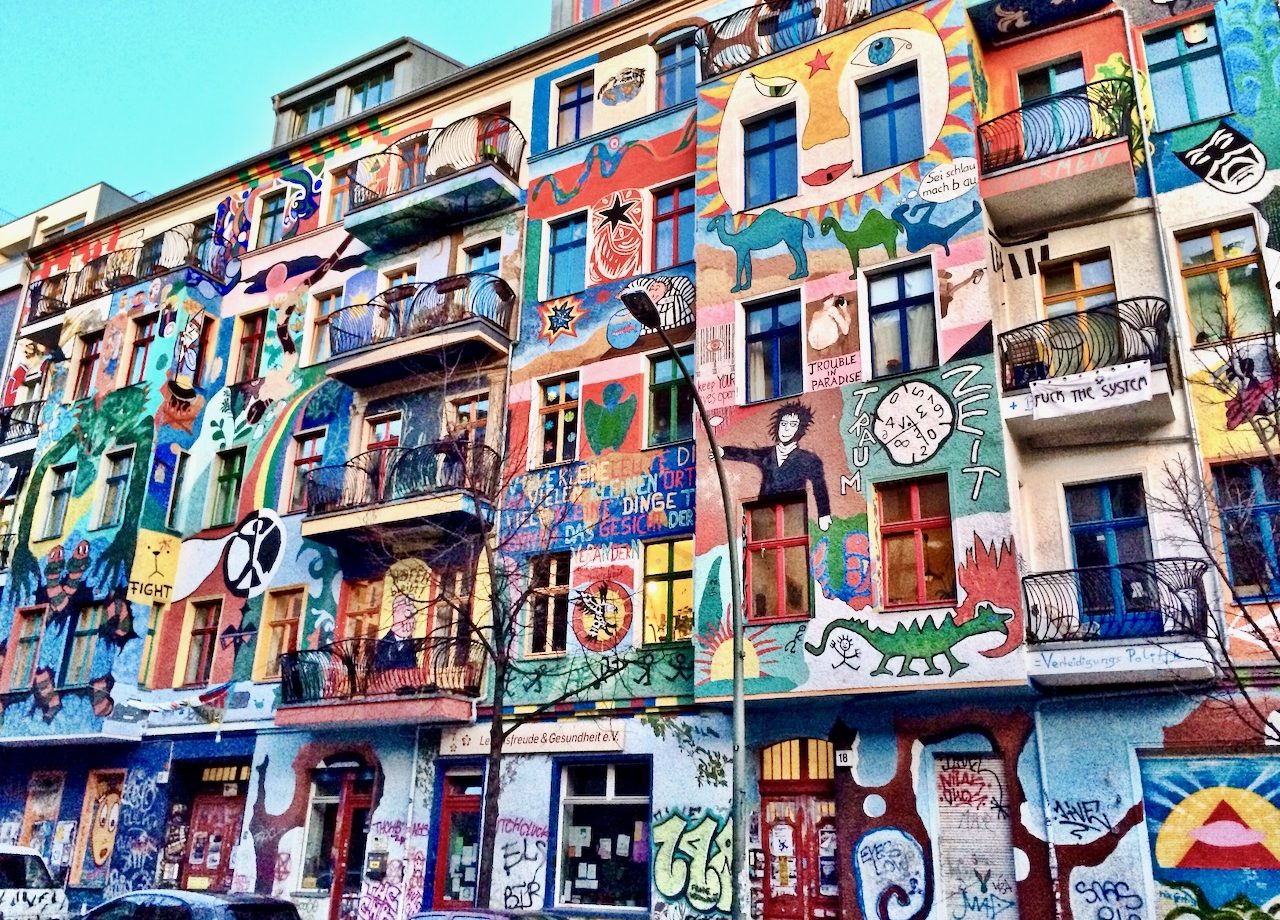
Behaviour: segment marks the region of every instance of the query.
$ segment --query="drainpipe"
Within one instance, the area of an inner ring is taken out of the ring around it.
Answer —
[[[408,908],[404,894],[409,890],[408,881],[412,871],[409,842],[412,837],[416,803],[420,792],[416,787],[419,765],[422,725],[417,725],[414,729],[413,739],[414,745],[409,785],[410,794],[406,818],[406,842],[402,862],[402,878],[400,906],[397,912],[397,920],[402,920],[419,912],[421,905],[414,905],[411,912]],[[424,877],[424,891],[426,882]]]

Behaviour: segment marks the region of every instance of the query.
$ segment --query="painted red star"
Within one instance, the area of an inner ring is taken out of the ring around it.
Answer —
[[[806,63],[810,70],[811,79],[818,72],[822,70],[830,70],[829,61],[832,53],[822,53],[820,49],[815,49],[815,55],[813,59]]]

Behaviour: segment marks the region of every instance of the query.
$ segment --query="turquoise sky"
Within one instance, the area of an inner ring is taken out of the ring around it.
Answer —
[[[17,216],[101,180],[127,192],[162,192],[268,148],[272,137],[271,95],[404,34],[470,65],[547,34],[550,22],[550,0],[309,0],[293,3],[276,0],[0,0],[0,197],[0,211]]]

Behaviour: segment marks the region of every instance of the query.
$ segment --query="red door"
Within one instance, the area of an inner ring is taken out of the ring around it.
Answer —
[[[785,798],[769,798],[762,801],[764,846],[766,863],[764,913],[765,920],[800,920],[838,916],[838,867],[836,849],[835,804],[832,798],[810,795],[798,795]]]
[[[476,772],[450,772],[444,779],[437,844],[433,907],[437,909],[451,909],[471,907],[475,905],[480,839],[482,779]]]
[[[231,851],[238,838],[244,807],[243,795],[226,796],[218,792],[200,792],[194,797],[191,808],[190,827],[180,884],[183,889],[197,891],[228,892],[232,878]]]
[[[333,837],[333,876],[329,920],[356,920],[362,885],[370,815],[372,808],[372,770],[344,774],[337,811]]]

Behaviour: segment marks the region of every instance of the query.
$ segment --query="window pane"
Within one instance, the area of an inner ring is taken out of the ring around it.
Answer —
[[[908,486],[901,485],[879,487],[880,501],[880,511],[883,522],[892,523],[912,520],[912,514],[910,496],[910,490]]]
[[[1256,263],[1229,269],[1227,273],[1231,294],[1231,312],[1233,327],[1230,331],[1235,337],[1252,335],[1268,330],[1271,325],[1271,314],[1267,296],[1262,283],[1260,266]]]
[[[1082,288],[1092,288],[1113,283],[1113,277],[1110,258],[1102,257],[1083,262],[1080,264],[1081,284]]]
[[[754,507],[749,510],[749,534],[752,541],[770,539],[777,536],[775,526],[775,509],[773,505]]]
[[[645,629],[644,642],[659,643],[669,641],[668,626],[670,610],[668,602],[668,583],[664,581],[652,581],[645,584]]]
[[[948,487],[945,479],[922,480],[918,486],[918,490],[921,518],[949,517],[949,508]]]
[[[925,563],[925,599],[929,601],[949,600],[955,597],[955,570],[951,530],[949,526],[924,531],[923,535]]]
[[[781,612],[778,607],[777,584],[778,551],[770,550],[756,550],[751,553],[750,565],[751,615],[756,618],[764,618],[778,616]]]
[[[1188,72],[1194,88],[1196,107],[1195,118],[1202,119],[1218,116],[1231,110],[1230,103],[1221,61],[1217,53],[1188,62]]]
[[[643,763],[619,764],[614,770],[614,796],[648,796],[650,789],[650,773],[649,766]]]
[[[1148,64],[1155,64],[1175,59],[1178,55],[1178,46],[1175,32],[1165,32],[1158,36],[1148,38],[1146,44]]]
[[[605,796],[607,789],[607,781],[608,767],[603,765],[583,765],[567,767],[568,783],[568,794],[575,797],[588,796]]]
[[[1220,236],[1220,242],[1224,259],[1233,259],[1257,253],[1257,238],[1252,226],[1247,225],[1221,231]]]
[[[1102,494],[1100,488],[1095,486],[1070,487],[1066,491],[1068,518],[1071,523],[1097,521],[1103,519]]]
[[[1197,342],[1222,339],[1225,335],[1227,323],[1221,291],[1216,273],[1211,273],[1186,278],[1185,283],[1189,307]]]
[[[1186,95],[1181,70],[1176,65],[1166,69],[1152,70],[1150,74],[1151,80],[1152,94],[1157,109],[1157,127],[1166,129],[1185,124],[1192,120]]]
[[[899,535],[886,535],[882,542],[884,556],[886,603],[891,604],[917,603],[917,574],[914,536],[910,534]]]
[[[1074,267],[1073,262],[1049,266],[1042,266],[1041,271],[1045,293],[1050,296],[1068,293],[1076,290]]]
[[[645,546],[645,571],[646,575],[665,574],[669,572],[670,543],[650,543]]]
[[[1111,513],[1111,518],[1146,517],[1145,497],[1142,481],[1139,477],[1131,477],[1111,482],[1110,487],[1112,508]]]
[[[871,315],[871,331],[874,373],[878,376],[901,372],[903,359],[899,315],[895,310]]]
[[[808,590],[809,580],[807,546],[789,546],[784,550],[785,562],[785,596],[786,608],[784,612],[789,615],[805,616],[809,614]]]
[[[1207,264],[1214,260],[1213,235],[1205,235],[1179,239],[1179,250],[1180,260],[1183,267]]]
[[[803,536],[806,532],[806,510],[804,502],[790,502],[783,506],[783,536],[789,537],[794,536]]]
[[[936,364],[936,336],[934,326],[934,310],[932,302],[911,306],[907,311],[907,322],[908,342],[910,350],[909,365],[911,369],[916,370]]]

